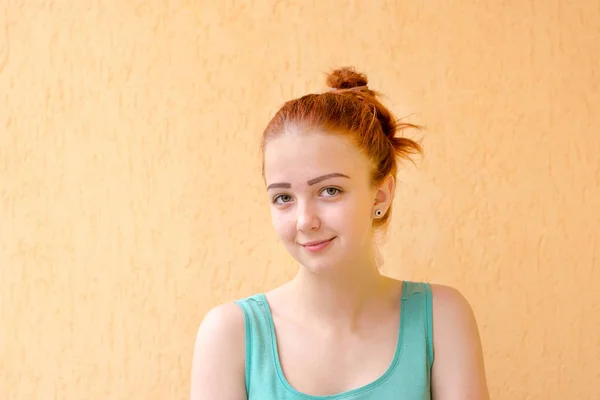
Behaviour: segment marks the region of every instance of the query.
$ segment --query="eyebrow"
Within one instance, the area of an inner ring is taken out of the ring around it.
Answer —
[[[322,181],[335,177],[339,177],[348,178],[349,180],[349,176],[339,173],[332,173],[330,174],[324,175],[307,181],[308,186],[309,185],[313,185]],[[289,183],[273,183],[273,184],[268,185],[267,190],[275,188],[287,188],[287,189],[291,188],[291,184]]]

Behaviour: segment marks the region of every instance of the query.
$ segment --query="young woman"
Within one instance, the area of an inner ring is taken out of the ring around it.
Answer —
[[[398,134],[404,129],[416,126],[397,122],[392,115],[377,99],[377,93],[367,87],[367,77],[348,67],[332,71],[327,80],[332,90],[319,94],[312,94],[287,102],[272,119],[263,134],[263,175],[271,207],[273,228],[290,254],[300,265],[297,275],[289,282],[271,291],[215,307],[205,317],[198,330],[193,358],[191,400],[291,400],[328,399],[485,400],[488,396],[479,332],[471,307],[459,291],[446,286],[392,279],[380,273],[374,237],[390,221],[398,159],[422,152],[417,143]]]

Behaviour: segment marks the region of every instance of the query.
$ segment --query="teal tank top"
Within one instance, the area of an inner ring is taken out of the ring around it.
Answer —
[[[392,362],[386,372],[376,380],[364,386],[338,394],[323,396],[312,396],[299,392],[288,383],[282,371],[279,359],[272,316],[265,294],[258,294],[235,301],[243,311],[245,319],[245,340],[246,344],[245,367],[245,377],[248,400],[328,400],[341,399],[348,400],[387,399],[420,400],[431,399],[430,381],[433,359],[432,326],[432,306],[430,284],[404,281],[402,290],[400,326],[397,345]]]

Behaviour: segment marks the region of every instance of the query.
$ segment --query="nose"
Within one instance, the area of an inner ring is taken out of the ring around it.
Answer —
[[[297,210],[297,230],[303,232],[318,230],[320,227],[320,220],[316,211],[310,204],[299,204]]]

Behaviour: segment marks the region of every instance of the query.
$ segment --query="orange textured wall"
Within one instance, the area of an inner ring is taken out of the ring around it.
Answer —
[[[396,277],[457,285],[471,301],[480,323],[491,393],[494,399],[600,399],[600,356],[598,295],[600,272],[600,29],[600,4],[596,1],[354,1],[160,1],[2,1],[0,15],[0,398],[10,400],[77,399],[187,399],[194,332],[205,312],[215,304],[265,290],[290,278],[296,269],[271,232],[267,203],[259,173],[258,138],[269,117],[285,99],[324,89],[323,76],[330,67],[350,64],[369,74],[371,87],[384,92],[396,113],[428,127],[423,139],[427,156],[417,168],[408,165],[401,174],[394,222],[384,250],[386,272]]]

